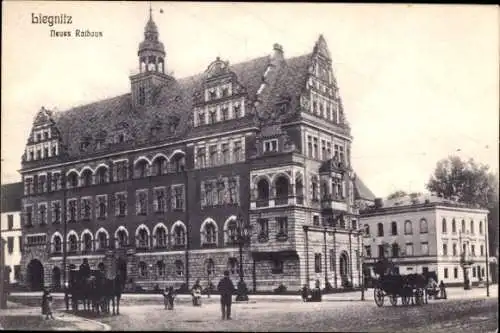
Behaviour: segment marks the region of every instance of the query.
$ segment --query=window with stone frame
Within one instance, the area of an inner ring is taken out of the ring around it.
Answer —
[[[25,223],[27,227],[33,226],[33,210],[32,206],[26,206],[25,209]]]
[[[91,206],[91,198],[83,198],[81,202],[82,218],[82,220],[90,220],[91,218],[92,213]]]
[[[218,165],[217,150],[217,145],[210,145],[209,148],[209,166],[213,167]]]
[[[184,210],[184,185],[176,185],[172,187],[172,205],[174,210],[180,211]]]
[[[400,250],[399,249],[399,245],[397,243],[393,243],[391,247],[392,257],[399,257]]]
[[[141,261],[139,263],[139,274],[142,278],[147,277],[147,264],[145,262]]]
[[[118,216],[125,216],[127,213],[127,197],[126,192],[122,192],[124,193],[116,193],[115,196],[115,215]]]
[[[227,143],[223,143],[221,147],[221,164],[229,164],[230,162],[230,155],[229,144]]]
[[[282,274],[283,272],[283,260],[279,259],[273,259],[272,262],[272,268],[271,270],[272,274]]]
[[[83,249],[85,252],[89,252],[92,251],[93,246],[92,238],[91,234],[87,233],[86,232],[83,236],[83,240],[82,241]]]
[[[176,260],[175,263],[175,268],[176,274],[178,277],[182,277],[184,274],[184,266],[182,261],[180,260]]]
[[[198,147],[196,153],[196,157],[197,167],[200,168],[205,168],[206,166],[206,151],[205,147]]]
[[[162,277],[165,276],[165,264],[163,260],[158,260],[156,264],[158,276]]]
[[[397,229],[397,222],[391,222],[391,234],[392,236],[396,236],[398,234]]]
[[[185,246],[186,239],[186,235],[184,227],[180,225],[176,225],[174,229],[173,238],[174,242],[174,246]]]
[[[127,246],[128,246],[128,235],[126,231],[122,229],[117,231],[117,242],[118,248],[123,248]]]
[[[212,222],[208,222],[205,224],[204,231],[204,240],[203,244],[206,245],[216,245],[217,241],[217,232],[216,225]]]
[[[98,239],[98,248],[101,250],[106,249],[108,246],[108,241],[106,233],[101,231],[102,232],[99,232],[97,237]]]
[[[365,251],[365,255],[367,258],[371,258],[372,257],[371,246],[369,245],[365,245],[367,246],[364,246]]]
[[[78,218],[77,206],[77,199],[69,199],[68,202],[68,222],[76,222]]]
[[[198,110],[198,116],[199,126],[206,125],[205,111],[204,110],[200,110],[199,112]]]
[[[25,195],[29,195],[33,193],[34,192],[33,179],[34,178],[28,177],[30,178],[26,177],[24,180],[25,187],[24,190]]]
[[[227,244],[233,244],[237,242],[238,241],[237,234],[237,225],[235,220],[232,220],[228,223],[226,232],[227,234]]]
[[[421,235],[423,233],[428,233],[428,224],[426,220],[427,219],[422,218],[420,221],[420,231]]]
[[[321,273],[322,271],[322,262],[321,257],[322,257],[321,253],[315,253],[314,257],[315,259],[315,273]]]
[[[225,121],[229,119],[229,108],[226,106],[225,106],[221,108],[222,120],[223,121]]]
[[[46,175],[40,175],[38,178],[38,193],[42,193],[47,192],[47,179]]]
[[[412,222],[408,220],[406,220],[404,226],[405,235],[411,235],[412,233]]]
[[[114,167],[115,174],[114,179],[116,181],[124,181],[128,179],[128,160],[123,160],[125,161],[121,161],[115,162]]]
[[[277,217],[276,219],[276,223],[278,228],[277,233],[277,237],[286,239],[288,235],[288,221],[286,216],[281,216],[283,217]]]
[[[210,111],[209,109],[209,124],[215,124],[217,121],[217,113],[215,109],[211,109]]]
[[[137,248],[140,249],[147,249],[149,246],[149,236],[147,230],[143,227],[140,229],[139,229],[137,237]]]
[[[139,190],[137,191],[136,192],[136,214],[139,215],[147,215],[147,194],[146,190]]]
[[[234,162],[239,162],[244,160],[244,158],[242,152],[242,145],[241,141],[235,141],[233,144],[233,156]]]
[[[269,239],[269,223],[268,219],[263,218],[259,218],[257,221],[257,223],[259,226],[259,231],[258,238],[259,242],[267,242]]]
[[[316,176],[313,176],[311,179],[311,187],[312,197],[312,201],[318,201],[319,199],[319,187],[318,180]]]
[[[53,172],[51,175],[51,181],[50,188],[51,186],[51,191],[56,191],[60,189],[61,187],[61,174],[58,172]]]
[[[166,229],[162,226],[159,226],[156,230],[154,235],[156,239],[156,247],[159,248],[166,248],[167,246],[167,233]]]
[[[108,180],[108,171],[106,167],[99,167],[96,172],[96,184],[105,184]]]
[[[92,185],[93,183],[93,175],[91,170],[87,169],[86,169],[82,172],[81,177],[81,181],[83,186],[87,187]]]
[[[242,110],[241,106],[237,104],[233,106],[233,110],[234,118],[239,118],[243,117]]]
[[[138,179],[147,177],[148,175],[149,177],[149,167],[148,162],[143,159],[141,159],[135,163],[134,170],[134,178]]]
[[[226,194],[225,188],[225,184],[224,179],[220,178],[219,178],[216,183],[216,191],[217,191],[216,195],[217,199],[216,203],[217,205],[221,205],[225,204],[225,192]]]
[[[333,194],[333,198],[338,200],[344,198],[342,183],[342,179],[335,177],[332,180],[332,186]]]
[[[68,239],[69,247],[69,252],[72,253],[76,252],[78,248],[78,241],[76,235],[72,234],[71,234]]]
[[[162,213],[166,212],[166,190],[163,186],[163,188],[157,188],[153,191],[155,191],[154,209],[156,213]]]
[[[61,253],[62,251],[62,241],[60,236],[59,235],[55,235],[53,241],[53,253]]]
[[[237,178],[229,178],[228,183],[229,205],[230,204],[238,204],[239,202],[239,184]]]
[[[44,225],[47,224],[47,207],[45,203],[39,203],[38,205],[39,221],[40,225]]]
[[[105,195],[101,195],[96,197],[97,205],[97,218],[100,219],[105,219],[107,216],[107,196]]]

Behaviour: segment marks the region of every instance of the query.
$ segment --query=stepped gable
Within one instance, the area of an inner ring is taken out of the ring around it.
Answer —
[[[172,81],[159,89],[155,105],[147,108],[135,109],[133,107],[130,93],[73,108],[66,111],[54,112],[52,116],[61,135],[63,146],[67,148],[68,157],[76,157],[89,154],[89,150],[85,152],[80,151],[80,144],[84,138],[89,138],[92,142],[97,137],[107,133],[106,143],[110,142],[109,134],[121,125],[127,127],[127,136],[133,140],[133,146],[141,146],[151,142],[151,128],[157,126],[156,138],[179,139],[190,134],[190,121],[193,108],[193,94],[201,89],[206,76],[204,72],[196,75]],[[305,55],[286,60],[286,64],[273,86],[265,89],[272,89],[273,93],[267,94],[269,102],[263,101],[262,105],[271,105],[284,95],[293,97],[294,103],[298,103],[299,95],[305,84],[310,55]],[[264,73],[271,61],[270,56],[264,56],[244,62],[228,66],[230,70],[235,73],[238,81],[246,90],[249,103],[255,101]],[[206,132],[213,133],[215,128],[218,124],[197,129],[191,134],[202,135]],[[234,129],[234,122],[221,123],[217,131]],[[172,133],[169,124],[173,121],[179,121],[176,130]],[[247,123],[239,121],[240,126]],[[251,106],[247,112],[252,110]]]

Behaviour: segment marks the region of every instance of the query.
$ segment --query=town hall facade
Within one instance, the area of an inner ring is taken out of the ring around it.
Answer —
[[[361,279],[362,236],[358,224],[360,208],[374,200],[374,196],[363,184],[351,168],[351,150],[352,138],[332,68],[332,61],[325,39],[321,35],[310,53],[286,60],[282,46],[275,44],[270,55],[235,64],[216,58],[201,74],[179,79],[168,74],[167,54],[151,14],[138,50],[138,72],[130,77],[131,90],[126,94],[57,113],[42,107],[35,117],[22,162],[21,172],[24,185],[22,204],[23,251],[21,265],[25,283],[35,290],[42,286],[59,287],[63,281],[63,252],[66,245],[66,269],[78,267],[86,257],[93,269],[103,269],[109,276],[121,271],[127,279],[145,288],[188,285],[199,279],[202,285],[218,280],[227,268],[235,282],[239,279],[239,258],[235,235],[238,218],[249,222],[252,227],[250,242],[243,249],[243,273],[249,290],[260,291],[272,290],[282,284],[292,291],[317,280],[334,288],[350,285],[359,286]]]

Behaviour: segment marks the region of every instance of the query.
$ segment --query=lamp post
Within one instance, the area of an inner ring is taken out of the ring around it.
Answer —
[[[485,267],[486,273],[486,289],[487,297],[490,297],[489,282],[489,252],[488,233],[488,223],[486,223],[485,238],[485,245],[486,257],[486,269]],[[485,220],[488,221],[488,219]]]
[[[4,262],[5,254],[5,243],[3,237],[2,239],[1,224],[0,226],[0,278],[1,276],[0,283],[0,309],[6,309],[7,307],[7,303],[5,277],[5,266]]]
[[[235,301],[248,301],[248,290],[244,281],[243,262],[243,248],[248,242],[249,244],[251,230],[251,226],[248,220],[246,222],[243,217],[239,212],[237,219],[236,237],[237,237],[239,247],[240,265],[239,272],[240,280],[238,284],[238,293]]]
[[[365,285],[364,266],[364,262],[363,264],[364,258],[364,252],[362,244],[362,242],[360,242],[361,236],[364,231],[364,229],[358,229],[358,244],[361,244],[358,254],[359,262],[359,271],[361,282],[360,280],[361,286],[361,301],[365,300]]]

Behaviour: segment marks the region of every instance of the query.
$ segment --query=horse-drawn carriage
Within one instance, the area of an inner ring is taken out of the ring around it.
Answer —
[[[69,271],[68,285],[65,291],[66,298],[71,300],[72,308],[74,312],[78,312],[80,302],[82,303],[84,310],[91,311],[97,313],[110,313],[111,305],[113,314],[119,314],[119,306],[123,285],[120,274],[111,279],[106,277],[103,271],[97,270],[91,270],[87,265],[83,265],[78,269],[73,269]]]

